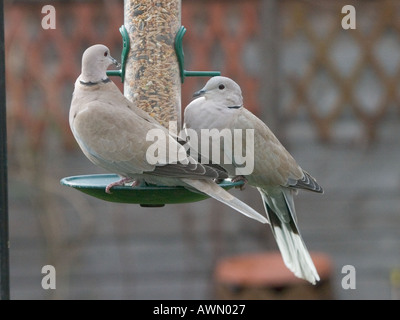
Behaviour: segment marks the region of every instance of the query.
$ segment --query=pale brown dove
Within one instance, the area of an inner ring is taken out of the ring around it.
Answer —
[[[246,179],[249,185],[257,188],[261,195],[266,213],[274,235],[286,266],[298,277],[305,279],[314,284],[319,280],[319,276],[299,231],[297,223],[293,195],[297,193],[297,188],[322,193],[323,191],[314,178],[300,168],[294,159],[278,140],[267,125],[244,107],[241,90],[238,84],[226,77],[214,77],[209,80],[203,89],[195,94],[197,98],[186,107],[184,114],[184,126],[188,137],[193,130],[201,138],[201,129],[216,129],[209,142],[199,139],[200,143],[218,144],[221,154],[219,164],[226,168],[231,177]],[[233,143],[223,144],[218,133],[229,128]],[[246,149],[249,153],[245,158],[250,166],[244,169],[242,153]],[[253,133],[253,139],[245,140],[246,130]],[[200,151],[201,146],[192,145],[193,149]],[[234,139],[234,131],[240,131],[243,135],[236,135]],[[239,146],[241,151],[235,156],[235,149]],[[205,153],[206,158],[219,159]],[[225,164],[222,156],[225,155]],[[202,155],[205,150],[201,149]]]

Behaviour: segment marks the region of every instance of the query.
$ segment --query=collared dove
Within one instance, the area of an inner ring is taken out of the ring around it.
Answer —
[[[322,189],[311,175],[301,169],[294,159],[278,140],[267,125],[244,107],[241,90],[238,84],[226,77],[214,77],[209,80],[203,89],[195,93],[196,98],[186,108],[184,114],[184,127],[186,131],[193,130],[200,138],[202,129],[217,129],[219,133],[224,129],[229,129],[232,134],[235,129],[242,131],[248,129],[253,129],[254,139],[250,142],[255,143],[248,150],[252,151],[253,171],[242,175],[233,150],[220,141],[220,135],[210,136],[209,145],[218,143],[221,152],[228,160],[225,166],[221,159],[220,165],[225,167],[231,177],[246,179],[249,185],[257,188],[261,195],[266,213],[274,235],[286,266],[298,277],[305,279],[314,284],[320,279],[315,267],[301,236],[297,225],[293,195],[297,193],[297,188],[322,193]],[[239,139],[233,139],[233,148],[237,148],[239,144],[247,144],[243,134]],[[192,146],[195,149],[200,150],[199,146]],[[244,150],[244,146],[240,146],[240,150]],[[243,159],[239,159],[241,164]]]
[[[248,216],[263,223],[267,222],[266,218],[219,186],[212,180],[227,177],[226,172],[214,166],[202,165],[187,155],[185,148],[162,126],[153,118],[124,97],[118,88],[106,75],[106,71],[109,66],[118,62],[110,56],[110,51],[106,46],[98,44],[90,47],[84,53],[82,59],[82,72],[76,81],[69,114],[69,124],[75,138],[83,152],[90,161],[106,170],[120,175],[122,179],[107,186],[106,192],[111,193],[111,188],[116,185],[121,185],[130,180],[135,182],[142,181],[152,184],[167,186],[183,186],[189,189],[204,193]],[[148,162],[148,149],[155,146],[151,141],[147,141],[148,133],[155,131],[164,134],[165,145],[159,144],[157,163]]]

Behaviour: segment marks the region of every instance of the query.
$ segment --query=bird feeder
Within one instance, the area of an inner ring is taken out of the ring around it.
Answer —
[[[218,76],[221,72],[211,71],[185,71],[184,66],[184,55],[182,43],[186,28],[181,25],[181,0],[165,0],[157,2],[153,0],[124,0],[124,25],[119,28],[123,42],[123,48],[121,56],[121,70],[107,70],[107,76],[119,76],[124,84],[124,95],[137,106],[148,113],[168,129],[173,129],[176,133],[181,127],[181,85],[187,76]],[[107,185],[120,179],[117,175],[111,174],[105,175],[88,175],[67,177],[61,180],[61,184],[75,188],[80,191],[101,199],[112,202],[135,203],[144,206],[161,206],[172,203],[181,203],[198,201],[208,198],[208,196],[197,192],[192,192],[182,187],[168,187],[143,185],[134,187],[128,186],[116,186],[111,189],[111,194],[104,193]],[[229,180],[225,180],[219,186],[228,189],[240,186],[244,183],[240,181],[234,183]]]

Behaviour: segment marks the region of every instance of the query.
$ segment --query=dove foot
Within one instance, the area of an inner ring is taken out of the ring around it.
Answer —
[[[140,183],[139,182],[131,178],[124,178],[116,182],[114,182],[106,186],[105,192],[108,194],[112,194],[111,190],[110,189],[115,186],[122,186],[126,183],[132,182],[133,181],[132,187],[136,186]]]
[[[241,191],[244,190],[246,185],[248,181],[243,175],[239,175],[234,177],[230,180],[233,182],[237,182],[242,181],[245,183],[241,185],[240,186],[236,186],[235,188],[239,188]]]
[[[214,182],[218,184],[222,183],[224,180],[225,179],[216,178],[218,179],[214,179]]]
[[[134,187],[142,185],[141,184],[141,180],[133,180],[131,187]]]

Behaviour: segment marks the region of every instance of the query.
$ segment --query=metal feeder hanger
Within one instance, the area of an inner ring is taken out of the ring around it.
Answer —
[[[69,186],[94,197],[111,202],[138,204],[143,207],[162,207],[166,204],[173,204],[194,202],[203,200],[209,198],[209,196],[198,192],[193,192],[181,186],[174,187],[160,186],[144,184],[134,187],[128,186],[113,186],[111,194],[106,193],[105,189],[107,185],[121,178],[115,174],[93,174],[89,175],[72,176],[64,178],[60,181],[62,185]],[[184,68],[184,55],[182,41],[187,29],[181,25],[175,37],[174,47],[178,62],[181,81],[183,84],[185,77],[197,77],[202,76],[211,77],[220,75],[220,71],[186,71]],[[107,70],[107,76],[117,76],[121,77],[121,81],[124,82],[126,65],[130,47],[130,41],[129,34],[123,24],[119,29],[122,36],[123,44],[123,49],[121,55],[121,70]],[[230,179],[222,181],[219,185],[223,188],[228,190],[234,187],[239,187],[243,185],[243,181],[233,182]]]

